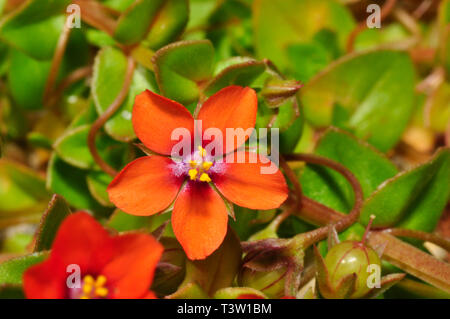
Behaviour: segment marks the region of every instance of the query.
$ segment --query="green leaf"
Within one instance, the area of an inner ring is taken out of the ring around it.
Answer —
[[[318,32],[324,29],[328,29],[336,32],[340,46],[344,47],[347,35],[353,30],[355,23],[351,14],[346,7],[333,0],[286,0],[282,1],[264,0],[255,0],[252,8],[253,14],[254,37],[256,54],[258,58],[267,58],[273,61],[277,66],[283,70],[288,69],[291,62],[287,54],[286,49],[292,44],[309,42],[314,36]]]
[[[185,280],[180,287],[183,287],[189,284],[194,283],[198,284],[210,297],[218,290],[222,288],[229,287],[232,283],[239,269],[241,262],[241,258],[242,252],[239,240],[233,230],[230,227],[226,236],[220,247],[212,254],[203,260],[189,261],[187,262],[186,271],[186,276]]]
[[[65,16],[61,13],[64,13],[66,7],[70,4],[71,0],[29,0],[6,16],[0,22],[0,39],[14,47],[37,59],[48,60],[52,57],[65,22]]]
[[[365,197],[368,197],[382,183],[389,178],[393,177],[397,172],[396,167],[381,153],[366,143],[341,130],[335,128],[331,128],[322,136],[316,148],[315,153],[338,162],[342,164],[352,172],[360,183]],[[349,212],[353,206],[354,198],[353,189],[346,179],[339,173],[323,166],[313,165],[307,165],[303,173],[299,179],[302,185],[302,189],[305,195],[340,212]]]
[[[109,175],[101,171],[92,170],[88,173],[87,178],[87,184],[90,192],[93,197],[100,203],[104,206],[113,206],[109,199],[109,197],[106,189],[111,182],[113,178]]]
[[[158,49],[174,40],[178,36],[182,33],[189,19],[189,4],[188,0],[165,0],[165,1],[156,18],[153,22],[150,32],[147,34],[146,39],[141,43],[145,46],[153,50]]]
[[[164,47],[156,52],[154,58],[154,67],[157,81],[161,92],[164,96],[177,101],[185,105],[195,102],[199,97],[199,84],[211,78],[213,71],[214,48],[210,42],[205,39],[200,41],[185,41],[173,43]]]
[[[87,169],[96,167],[96,164],[87,145],[88,135],[91,125],[84,125],[71,129],[61,136],[54,144],[54,148],[59,157],[68,163],[79,168]],[[128,154],[128,148],[126,144],[120,143],[112,139],[104,133],[99,133],[96,137],[96,146],[101,157],[109,164],[116,168],[121,166]]]
[[[0,299],[23,299],[25,298],[24,293],[20,285],[15,285],[3,284],[5,285],[0,285]]]
[[[64,198],[59,195],[55,194],[50,202],[48,207],[42,216],[41,221],[36,232],[35,241],[34,252],[37,252],[51,249],[53,241],[60,226],[64,219],[71,214],[70,208]]]
[[[116,28],[114,34],[115,39],[124,44],[131,44],[139,42],[146,34],[151,24],[163,2],[163,0],[137,0],[125,10],[120,17]]]
[[[117,208],[111,216],[107,223],[107,226],[120,232],[141,229],[150,229],[151,222],[151,218],[148,216],[136,216],[128,214],[118,209]]]
[[[231,85],[248,86],[260,75],[265,71],[265,63],[263,62],[248,58],[242,57],[234,57],[225,62],[227,66],[219,71],[211,82],[207,86],[204,91],[208,97],[223,88]]]
[[[9,284],[14,285],[18,285],[22,284],[23,273],[31,266],[41,262],[48,256],[48,252],[40,252],[20,257],[11,259],[0,264],[0,285]]]
[[[357,137],[365,139],[382,151],[387,151],[396,144],[408,123],[413,110],[414,92],[414,69],[411,61],[407,53],[385,50],[360,53],[347,56],[330,65],[326,70],[309,81],[301,91],[301,99],[304,106],[306,119],[316,126],[321,127],[331,125],[334,107],[338,105],[344,108],[351,114],[345,126],[354,132]]]
[[[23,108],[31,110],[39,109],[43,107],[43,96],[46,82],[50,68],[52,62],[43,62],[35,60],[16,50],[12,50],[11,55],[10,67],[8,71],[9,87],[10,85],[11,94],[15,102]]]
[[[54,153],[51,157],[49,162],[47,176],[47,188],[56,193],[64,197],[70,204],[78,209],[88,209],[100,214],[106,214],[109,210],[101,206],[92,196],[89,191],[86,180],[88,172],[75,167],[68,164]]]
[[[127,64],[127,60],[124,54],[120,51],[111,47],[106,47],[99,51],[95,60],[92,84],[92,94],[98,114],[103,114],[118,95],[123,86],[126,74]],[[117,140],[127,142],[133,140],[135,137],[131,121],[132,110],[135,96],[146,89],[156,91],[156,83],[152,73],[142,67],[138,67],[134,72],[128,95],[115,114],[106,122],[105,127],[106,132],[112,137]]]
[[[45,208],[50,196],[45,187],[45,182],[43,178],[27,167],[11,162],[5,159],[0,159],[0,226],[7,225],[15,220],[20,221],[25,221],[29,218],[37,218]]]
[[[369,221],[370,215],[374,214],[376,217],[373,223],[374,227],[389,227],[393,226],[430,232],[434,230],[448,200],[450,193],[450,149],[444,148],[437,152],[433,159],[428,162],[408,171],[401,172],[387,181],[380,187],[365,201],[361,215],[361,222],[365,224]]]

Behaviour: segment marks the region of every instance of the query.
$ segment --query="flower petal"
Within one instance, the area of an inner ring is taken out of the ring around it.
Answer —
[[[254,128],[256,122],[257,108],[257,97],[255,91],[249,87],[229,86],[219,91],[210,97],[202,106],[199,112],[197,119],[202,121],[202,125],[203,131],[209,128],[217,128],[221,130],[224,141],[224,152],[227,153],[232,151],[241,146],[231,147],[226,147],[226,128],[234,129],[239,128],[246,130],[250,128]],[[244,142],[248,139],[247,135]]]
[[[102,271],[102,273],[107,279],[107,283],[112,289],[110,298],[122,298],[126,299],[135,298],[140,298],[148,293],[152,282],[156,266],[164,250],[162,245],[151,236],[146,234],[131,233],[112,238],[115,249],[115,255]]]
[[[54,263],[55,271],[61,267],[65,270],[68,265],[75,264],[80,267],[82,274],[91,273],[96,273],[110,260],[112,253],[111,238],[107,232],[100,223],[95,220],[92,216],[84,212],[79,212],[71,215],[66,218],[60,227],[54,241],[50,258]]]
[[[200,182],[189,183],[180,193],[175,202],[174,209],[172,215],[172,225],[175,235],[190,259],[204,259],[216,250],[222,242],[227,232],[227,222],[228,218],[226,206],[223,200],[218,193],[211,188],[207,183]]]
[[[110,200],[119,208],[129,214],[140,216],[148,216],[164,210],[173,202],[183,181],[183,177],[175,177],[170,166],[174,163],[171,159],[155,155],[153,156],[145,156],[137,159],[127,165],[114,179],[107,188]]]
[[[172,142],[171,137],[172,133],[175,129],[186,128],[193,139],[193,130],[194,124],[192,115],[183,105],[147,90],[136,96],[135,102],[133,107],[132,120],[134,130],[137,136],[143,143],[146,147],[155,152],[165,155],[171,155],[172,147],[180,141],[175,140]]]
[[[47,260],[37,265],[31,267],[24,273],[23,280],[23,287],[26,298],[31,299],[62,299],[66,297],[66,288],[65,281],[67,273],[61,272],[62,268],[56,268],[52,260],[48,259]]]
[[[253,209],[261,209],[261,210],[278,208],[286,199],[288,195],[288,189],[283,175],[277,167],[273,174],[261,174],[261,167],[269,167],[269,164],[263,164],[260,159],[259,155],[256,163],[250,163],[249,158],[250,153],[246,152],[240,152],[233,155],[242,154],[245,158],[245,163],[238,163],[235,159],[235,163],[224,163],[223,174],[217,174],[212,176],[212,180],[220,192],[229,200],[237,205]],[[265,161],[270,161],[266,157]]]

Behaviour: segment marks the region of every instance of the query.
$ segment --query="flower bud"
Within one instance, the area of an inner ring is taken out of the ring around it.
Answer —
[[[283,297],[285,294],[286,266],[272,271],[258,271],[250,269],[251,268],[244,267],[239,275],[238,280],[239,285],[245,287],[250,287],[262,292],[268,297],[277,299]]]

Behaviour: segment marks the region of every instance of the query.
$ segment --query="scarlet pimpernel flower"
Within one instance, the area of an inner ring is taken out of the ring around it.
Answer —
[[[149,289],[152,282],[156,266],[163,252],[163,247],[152,236],[142,233],[130,233],[114,236],[110,235],[95,219],[85,212],[78,212],[66,218],[56,235],[49,258],[43,262],[29,268],[24,275],[24,290],[27,298],[40,299],[103,299],[122,299],[153,298],[156,296]]]
[[[119,208],[132,215],[145,216],[152,215],[165,210],[173,203],[172,224],[175,235],[190,259],[204,259],[220,246],[227,232],[228,210],[223,197],[235,204],[252,209],[276,209],[286,200],[288,193],[287,185],[282,174],[278,169],[272,174],[261,174],[261,168],[268,165],[269,160],[260,156],[254,161],[230,162],[220,159],[221,154],[241,155],[248,159],[251,153],[237,149],[249,138],[241,139],[241,145],[223,145],[223,150],[215,154],[208,154],[208,141],[202,139],[200,145],[194,145],[195,138],[191,138],[192,152],[182,154],[182,159],[177,161],[171,156],[173,148],[180,141],[172,139],[172,131],[183,128],[193,137],[197,128],[194,124],[194,117],[183,105],[147,90],[136,97],[132,116],[133,127],[137,136],[147,148],[158,154],[139,158],[128,164],[115,178],[108,187],[109,199]],[[230,86],[219,91],[204,102],[195,120],[201,121],[201,137],[208,128],[218,129],[225,137],[227,129],[246,129],[255,127],[257,108],[257,98],[254,90],[248,87]]]

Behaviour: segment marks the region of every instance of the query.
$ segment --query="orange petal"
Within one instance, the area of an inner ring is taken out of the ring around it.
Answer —
[[[110,200],[119,208],[129,214],[140,216],[148,216],[164,210],[172,203],[183,181],[183,177],[175,177],[170,166],[174,163],[171,159],[164,157],[155,155],[153,156],[145,156],[137,159],[127,165],[114,179],[107,188]]]
[[[132,119],[134,130],[137,136],[143,143],[146,147],[155,152],[165,155],[170,155],[173,146],[180,141],[171,141],[172,131],[178,128],[184,128],[188,129],[193,139],[193,129],[194,125],[192,115],[183,105],[147,90],[136,96],[133,108]]]
[[[230,128],[234,129],[239,128],[246,130],[249,128],[254,128],[256,122],[257,108],[257,97],[255,91],[249,87],[229,86],[219,91],[210,97],[202,106],[198,115],[198,120],[202,120],[202,125],[203,131],[209,128],[217,128],[221,130],[223,135],[224,150],[225,154],[232,151],[242,145],[236,145],[236,147],[226,147],[226,129]],[[247,140],[248,136],[244,139]]]
[[[190,259],[204,259],[216,250],[222,242],[227,232],[227,222],[228,218],[226,206],[223,200],[218,193],[211,188],[207,183],[195,183],[188,183],[180,193],[175,202],[174,209],[172,215],[172,225],[175,235]]]
[[[111,290],[110,298],[121,298],[126,299],[139,298],[148,293],[152,282],[156,266],[163,252],[163,246],[150,235],[137,233],[130,233],[113,238],[113,244],[115,248],[115,255],[101,272],[107,279],[107,283]]]
[[[212,178],[214,183],[221,193],[229,200],[237,205],[253,209],[259,209],[264,210],[278,208],[286,199],[288,195],[288,189],[283,175],[278,168],[274,174],[261,174],[261,167],[268,167],[270,164],[262,164],[258,156],[257,163],[249,163],[249,153],[245,151],[245,163],[224,163],[225,166],[222,174],[213,176]]]

